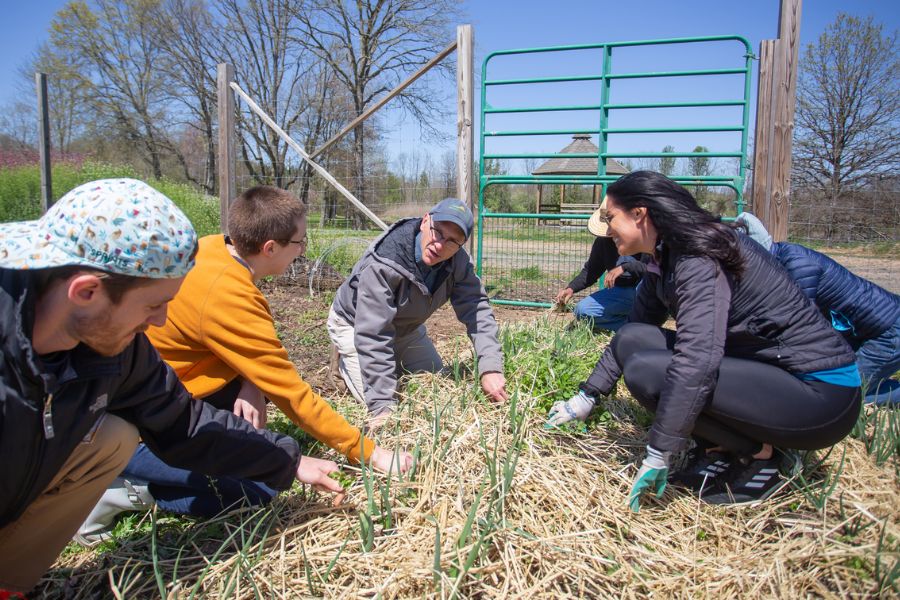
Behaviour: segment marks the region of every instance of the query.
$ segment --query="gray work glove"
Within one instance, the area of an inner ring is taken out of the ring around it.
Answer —
[[[558,401],[552,406],[548,414],[548,419],[545,424],[545,428],[553,428],[570,421],[575,420],[585,421],[588,416],[594,407],[596,400],[579,389],[579,392],[574,395],[567,401]]]

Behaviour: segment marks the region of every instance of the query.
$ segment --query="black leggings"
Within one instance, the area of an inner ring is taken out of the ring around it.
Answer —
[[[815,381],[802,381],[781,368],[765,363],[725,356],[721,363],[714,393],[696,420],[693,432],[694,436],[740,454],[758,453],[762,443],[788,448],[810,450],[831,446],[848,434],[858,418],[860,407],[859,389]],[[642,406],[654,412],[666,382],[666,372],[672,358],[676,333],[651,325],[631,322],[619,330],[612,342],[613,353],[622,371],[627,387]]]

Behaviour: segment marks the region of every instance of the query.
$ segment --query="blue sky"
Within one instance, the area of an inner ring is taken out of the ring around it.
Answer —
[[[464,21],[474,25],[478,71],[484,56],[493,51],[519,48],[691,36],[736,34],[747,38],[756,53],[761,40],[777,37],[778,0],[739,2],[731,0],[634,0],[627,2],[604,0],[472,0],[463,3]],[[4,9],[5,23],[0,40],[0,106],[15,100],[22,86],[18,70],[46,35],[53,13],[66,3],[56,0],[9,3]],[[894,0],[807,0],[802,8],[801,37],[803,45],[813,41],[841,10],[862,16],[871,15],[889,31],[900,28],[900,4]],[[644,70],[665,69],[674,64],[690,64],[693,68],[729,66],[740,60],[741,49],[717,47],[689,56],[667,51],[630,56],[625,50],[613,54],[618,68]],[[736,79],[704,83],[668,80],[652,82],[649,87],[623,85],[614,92],[623,94],[616,101],[660,96],[681,97],[686,93],[733,96]],[[594,56],[553,57],[552,61],[535,57],[510,69],[509,76],[587,73],[597,64]],[[577,86],[535,91],[534,86],[506,96],[488,100],[497,105],[512,103],[557,103],[585,92]],[[392,154],[411,152],[422,143],[417,127],[406,119],[393,128],[388,147]],[[653,148],[668,139],[648,137],[637,140],[631,138],[619,147],[626,149]],[[707,145],[728,150],[735,146],[735,139],[715,133],[702,141]],[[736,115],[708,112],[701,116],[711,122],[740,120]],[[497,128],[524,128],[522,123],[511,119]],[[555,122],[548,117],[544,128],[571,126],[563,121]],[[552,146],[564,145],[564,138],[541,141]],[[673,140],[677,146],[694,144],[696,139]],[[454,130],[455,120],[449,120],[443,128],[450,132]],[[751,86],[754,107],[756,79]],[[671,117],[660,114],[660,125]],[[444,148],[453,149],[452,139]],[[688,117],[671,116],[675,121]],[[388,122],[396,116],[386,115]],[[526,140],[516,139],[518,145]]]

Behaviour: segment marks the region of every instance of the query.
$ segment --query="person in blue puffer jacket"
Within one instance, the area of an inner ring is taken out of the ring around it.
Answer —
[[[836,330],[840,331],[856,353],[859,371],[866,388],[865,402],[881,405],[900,405],[900,381],[890,377],[900,369],[900,297],[863,278],[856,275],[827,256],[798,244],[786,242],[774,242],[759,219],[749,213],[741,213],[735,222],[747,229],[748,235],[769,250],[785,268],[804,294],[821,309]]]

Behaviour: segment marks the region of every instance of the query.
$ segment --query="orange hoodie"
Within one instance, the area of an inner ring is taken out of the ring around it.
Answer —
[[[169,305],[166,324],[162,327],[151,327],[146,333],[162,357],[174,370],[187,389],[195,396],[202,397],[221,389],[238,375],[251,381],[292,420],[311,436],[355,461],[359,461],[361,432],[346,421],[300,377],[278,338],[267,301],[252,280],[250,271],[229,253],[222,234],[201,237],[195,266],[188,274],[179,292]],[[371,453],[375,443],[364,438],[366,459]]]

